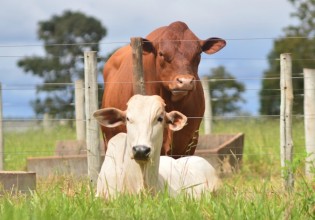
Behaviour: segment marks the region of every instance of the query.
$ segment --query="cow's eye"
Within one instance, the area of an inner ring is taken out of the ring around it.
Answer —
[[[159,116],[157,119],[158,122],[162,122],[163,120],[163,116]]]
[[[130,119],[127,117],[126,118],[126,119],[129,123]]]

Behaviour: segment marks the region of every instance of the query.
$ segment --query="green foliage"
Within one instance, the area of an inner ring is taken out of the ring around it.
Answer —
[[[280,105],[280,90],[279,92],[280,83],[280,79],[269,79],[272,78],[279,78],[280,69],[279,58],[281,53],[291,53],[293,61],[292,66],[293,78],[293,84],[295,100],[293,104],[293,110],[295,114],[303,114],[303,100],[301,94],[303,93],[304,85],[301,73],[303,72],[303,68],[315,68],[315,37],[315,0],[290,0],[293,4],[296,11],[291,16],[298,19],[299,23],[295,26],[293,25],[289,26],[284,29],[285,36],[282,38],[275,41],[273,48],[268,57],[269,61],[269,69],[265,71],[264,76],[265,79],[262,82],[262,88],[260,94],[260,101],[261,105],[260,110],[260,114],[274,115],[278,115],[280,111],[279,107]]]
[[[83,57],[84,51],[99,51],[99,42],[106,34],[106,30],[98,20],[92,17],[87,16],[80,12],[65,11],[61,16],[54,16],[49,20],[39,22],[38,38],[44,42],[45,57],[40,57],[36,56],[24,58],[18,61],[18,66],[22,68],[26,72],[30,72],[35,76],[42,78],[44,83],[49,83],[37,87],[37,92],[47,94],[44,96],[38,96],[32,103],[33,109],[37,115],[48,113],[58,118],[72,118],[74,114],[74,110],[72,105],[74,98],[74,87],[66,84],[71,83],[78,79],[83,79],[84,73]],[[56,82],[61,84],[55,86]]]
[[[244,102],[241,96],[241,93],[244,92],[245,88],[244,84],[240,82],[236,81],[235,77],[228,73],[223,66],[221,66],[212,69],[210,75],[207,77],[211,80],[209,82],[210,92],[210,96],[212,100],[212,111],[214,115],[223,115],[226,113],[233,113],[237,112],[241,109],[237,104],[239,101]]]

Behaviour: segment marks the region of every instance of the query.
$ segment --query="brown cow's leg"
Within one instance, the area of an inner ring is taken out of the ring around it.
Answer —
[[[104,147],[105,153],[107,149],[107,145],[110,139],[117,134],[122,132],[126,133],[126,127],[123,125],[113,128],[108,128],[101,126],[101,128],[103,136],[104,143]]]
[[[161,149],[161,155],[171,155],[172,153],[171,151],[172,147],[173,131],[169,130],[171,129],[166,128],[164,129],[163,140],[163,145]]]

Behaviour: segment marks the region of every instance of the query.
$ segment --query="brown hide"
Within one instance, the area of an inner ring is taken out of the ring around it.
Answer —
[[[176,110],[181,112],[188,117],[187,125],[181,130],[173,133],[165,128],[162,155],[170,155],[175,158],[185,155],[193,155],[198,142],[199,128],[204,112],[205,107],[203,90],[198,75],[198,66],[200,61],[200,57],[202,52],[209,54],[215,53],[225,46],[225,41],[219,38],[210,38],[206,40],[199,40],[184,22],[175,22],[167,26],[159,28],[152,32],[146,37],[143,49],[143,59],[145,86],[147,95],[160,95],[164,100],[166,104],[166,112]],[[104,70],[104,78],[105,88],[102,103],[102,107],[113,107],[125,110],[129,99],[133,94],[132,77],[132,58],[131,47],[128,45],[116,51],[110,58],[105,65]],[[125,127],[121,126],[116,128],[108,128],[102,127],[103,134],[106,136],[105,142],[115,135],[120,132],[125,132]]]

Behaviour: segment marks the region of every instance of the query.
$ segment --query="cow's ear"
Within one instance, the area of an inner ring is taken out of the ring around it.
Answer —
[[[142,38],[143,46],[143,53],[145,54],[149,53],[153,53],[155,52],[155,48],[152,42],[146,39]]]
[[[98,121],[98,123],[106,127],[110,127],[109,128],[118,126],[124,124],[126,121],[126,112],[115,108],[105,108],[96,111],[93,113],[93,117]]]
[[[226,45],[226,41],[220,38],[210,38],[201,42],[202,50],[204,52],[208,54],[213,54],[217,52],[222,49]]]
[[[172,131],[177,131],[181,129],[185,126],[187,121],[187,117],[181,113],[177,111],[172,111],[168,113],[166,113],[166,122],[168,125],[169,129],[174,130]]]

